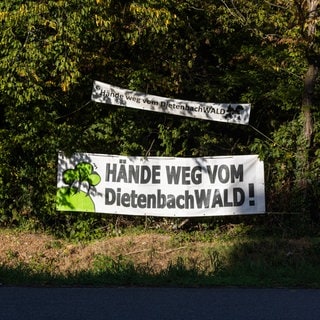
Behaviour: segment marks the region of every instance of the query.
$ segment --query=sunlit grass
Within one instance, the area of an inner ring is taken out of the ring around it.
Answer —
[[[195,259],[186,255],[182,255],[170,263],[166,268],[156,272],[146,264],[138,265],[128,258],[120,256],[116,259],[102,255],[96,256],[90,269],[77,272],[65,273],[56,272],[53,265],[47,264],[34,260],[27,264],[18,263],[8,266],[1,264],[0,269],[0,275],[1,283],[12,285],[85,285],[101,286],[120,285],[151,286],[218,286],[222,285],[249,286],[291,286],[320,287],[320,273],[319,269],[320,257],[318,250],[319,244],[314,245],[310,242],[308,248],[301,249],[298,245],[289,244],[285,241],[271,240],[252,241],[248,240],[240,242],[231,241],[215,244],[214,248],[204,247],[199,258]],[[12,254],[11,262],[17,258]]]

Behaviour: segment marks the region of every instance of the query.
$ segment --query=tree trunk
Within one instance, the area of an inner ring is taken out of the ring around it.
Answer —
[[[310,61],[309,59],[309,64],[308,69],[304,77],[304,89],[302,103],[302,113],[304,122],[303,131],[303,135],[306,143],[306,147],[310,149],[312,142],[313,126],[312,113],[312,109],[314,93],[315,86],[318,75],[318,69],[317,61]]]
[[[311,110],[313,103],[314,91],[316,82],[318,75],[318,71],[319,61],[320,57],[317,51],[316,38],[316,28],[318,17],[318,10],[319,0],[303,0],[301,6],[306,5],[306,18],[302,27],[304,29],[305,27],[306,33],[305,38],[307,45],[307,50],[306,54],[308,63],[308,68],[305,74],[304,79],[304,89],[302,103],[302,113],[304,117],[304,124],[303,133],[307,143],[307,147],[310,147],[312,138],[313,128]]]
[[[307,50],[306,54],[308,63],[308,67],[304,77],[304,88],[302,100],[302,108],[301,112],[303,124],[303,128],[301,134],[301,138],[299,143],[297,172],[298,176],[298,182],[303,192],[303,201],[304,211],[308,211],[312,214],[315,209],[313,206],[315,202],[313,184],[310,173],[310,152],[312,148],[313,125],[312,112],[314,93],[317,77],[318,79],[320,57],[317,51],[315,42],[316,36],[316,27],[318,16],[318,11],[319,0],[305,0],[301,2],[301,8],[304,4],[306,6],[305,10],[307,14],[304,22],[305,32],[306,30],[305,38],[307,45]]]

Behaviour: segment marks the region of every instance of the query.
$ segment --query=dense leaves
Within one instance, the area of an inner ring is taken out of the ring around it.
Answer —
[[[317,195],[317,179],[319,171],[319,98],[319,87],[317,73],[319,61],[318,1],[289,0],[258,1],[230,0],[200,1],[196,0],[126,1],[99,0],[39,1],[5,0],[0,3],[0,92],[0,219],[2,223],[20,222],[26,219],[36,224],[53,225],[63,219],[55,210],[56,161],[58,149],[70,153],[80,151],[134,155],[198,156],[259,153],[266,163],[268,209],[276,211],[303,211],[307,206],[304,189],[307,181],[312,181],[312,195]],[[137,111],[92,103],[90,97],[93,80],[99,80],[126,88],[163,96],[193,100],[220,102],[252,102],[251,123],[250,127],[209,122]]]

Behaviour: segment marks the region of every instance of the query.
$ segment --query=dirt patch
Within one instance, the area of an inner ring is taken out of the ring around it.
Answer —
[[[181,244],[174,243],[170,235],[156,234],[130,235],[121,236],[113,238],[108,238],[87,244],[75,244],[62,240],[58,240],[49,235],[41,234],[6,232],[0,232],[0,265],[4,265],[14,267],[20,265],[26,265],[33,270],[44,271],[48,271],[54,274],[68,274],[80,271],[92,269],[99,258],[104,257],[108,257],[115,261],[120,260],[133,262],[135,266],[147,268],[154,272],[158,272],[167,268],[170,263],[174,263],[178,259],[188,259],[188,261],[205,267],[210,261],[210,256],[204,258],[204,252],[208,252],[208,248],[213,246],[211,244],[195,243]]]

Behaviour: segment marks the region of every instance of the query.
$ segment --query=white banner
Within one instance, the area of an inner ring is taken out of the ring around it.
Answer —
[[[173,217],[191,217],[233,215],[265,213],[264,168],[263,162],[255,155],[193,158],[132,157],[83,153],[74,154],[70,159],[60,152],[58,160],[58,173],[57,210],[64,211],[94,212],[116,214]]]
[[[207,120],[232,123],[247,125],[249,123],[250,111],[250,104],[207,103],[201,102],[181,100],[167,98],[124,89],[104,83],[98,81],[94,81],[91,99],[93,101],[132,108],[171,114],[181,116],[204,119]]]

